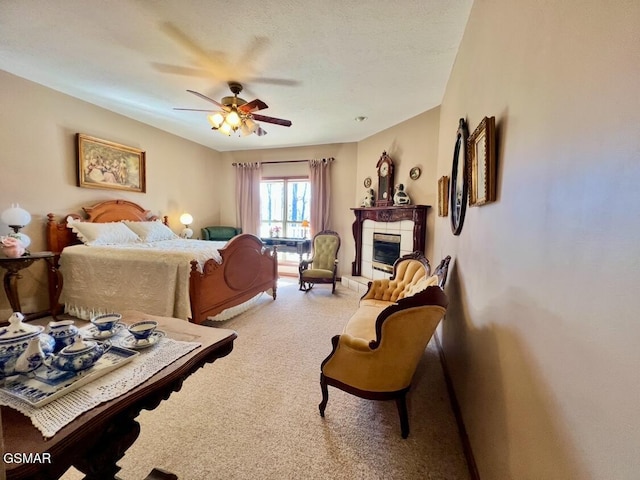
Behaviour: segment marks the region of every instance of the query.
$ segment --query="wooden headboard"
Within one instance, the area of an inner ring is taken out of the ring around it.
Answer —
[[[67,225],[67,218],[70,216],[77,220],[86,222],[99,223],[115,222],[123,220],[138,221],[153,221],[159,219],[159,217],[151,214],[151,212],[132,202],[125,200],[109,200],[94,205],[90,207],[82,207],[87,217],[83,218],[77,214],[70,214],[63,217],[60,221],[56,221],[54,214],[50,213],[46,216],[48,217],[46,232],[47,249],[55,254],[59,254],[67,246],[81,243],[74,232]],[[163,223],[168,226],[168,217],[163,216]]]

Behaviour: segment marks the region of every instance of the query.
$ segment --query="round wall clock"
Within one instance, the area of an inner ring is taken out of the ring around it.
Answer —
[[[454,235],[459,235],[463,226],[467,203],[468,191],[467,164],[466,166],[468,130],[465,120],[460,118],[454,150],[451,179],[450,195],[451,215],[451,227]]]

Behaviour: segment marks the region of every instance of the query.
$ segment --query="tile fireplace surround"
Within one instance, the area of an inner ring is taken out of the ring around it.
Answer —
[[[388,273],[377,270],[372,268],[373,244],[373,233],[387,233],[401,235],[400,256],[416,251],[425,252],[426,224],[426,218],[427,210],[431,207],[424,205],[406,205],[402,206],[359,208],[352,208],[356,217],[353,226],[353,231],[356,248],[356,257],[352,265],[352,275],[343,275],[342,284],[354,290],[364,292],[370,280],[389,277]]]

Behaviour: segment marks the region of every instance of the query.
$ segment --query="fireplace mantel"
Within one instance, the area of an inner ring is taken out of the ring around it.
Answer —
[[[366,207],[352,208],[356,218],[352,226],[356,255],[355,260],[352,264],[352,275],[357,276],[361,276],[362,266],[362,227],[364,220],[370,220],[378,222],[395,222],[405,220],[410,220],[414,222],[413,235],[413,251],[419,251],[425,254],[426,222],[427,210],[431,207],[426,205],[403,205],[401,206],[375,207]]]

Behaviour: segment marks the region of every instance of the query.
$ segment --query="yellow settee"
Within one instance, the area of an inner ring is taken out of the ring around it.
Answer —
[[[320,414],[324,418],[328,397],[328,384],[362,398],[376,400],[395,400],[400,417],[402,438],[406,438],[409,433],[409,426],[406,399],[414,373],[427,345],[446,310],[448,300],[443,290],[450,258],[446,257],[431,276],[428,260],[421,253],[415,252],[399,259],[394,266],[394,272],[391,278],[370,282],[368,290],[360,300],[359,307],[349,320],[342,333],[332,338],[333,350],[321,365],[321,379],[322,401],[319,406]]]

